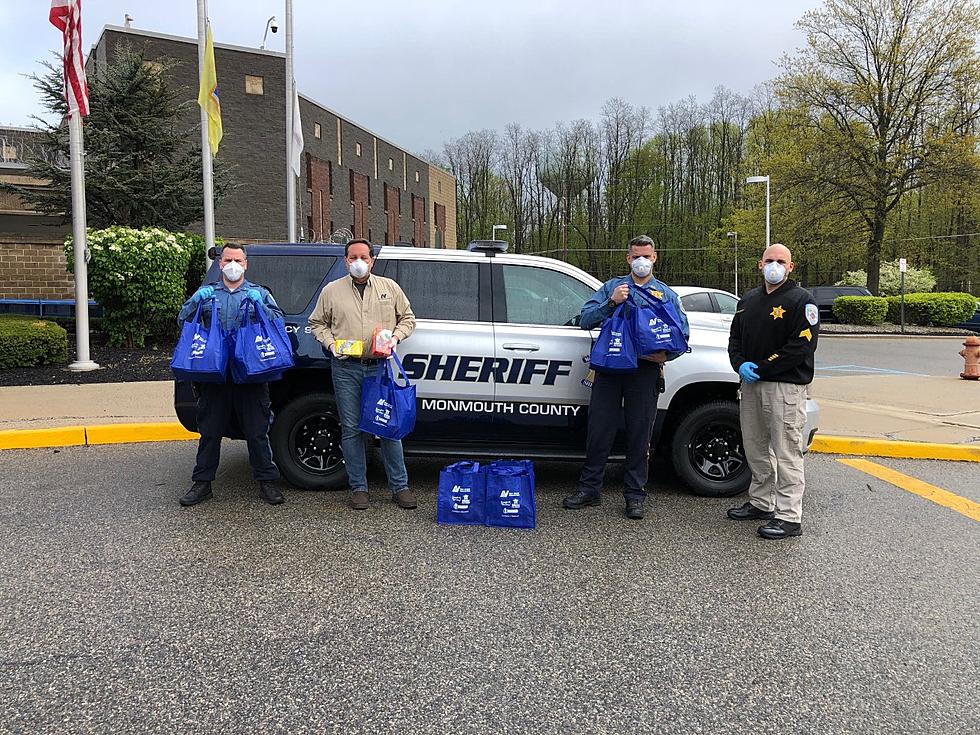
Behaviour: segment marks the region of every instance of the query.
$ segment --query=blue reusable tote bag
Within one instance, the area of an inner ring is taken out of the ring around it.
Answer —
[[[623,302],[615,310],[612,315],[603,322],[598,338],[593,346],[590,356],[590,367],[597,371],[611,373],[627,373],[637,370],[637,352],[634,346],[633,325],[626,311],[627,302]]]
[[[242,302],[242,313],[241,324],[234,334],[234,353],[232,359],[232,375],[234,383],[245,383],[268,382],[281,379],[284,370],[293,367],[294,362],[292,346],[286,333],[284,321],[280,318],[270,319],[263,308],[251,305],[247,299]],[[250,316],[253,312],[255,316],[254,321]]]
[[[498,527],[521,528],[534,529],[536,521],[535,485],[533,463],[527,460],[503,460],[492,462],[486,469],[486,525]]]
[[[634,304],[630,315],[633,325],[634,346],[638,355],[647,355],[660,351],[671,353],[682,353],[688,350],[688,341],[684,334],[680,319],[673,304],[668,301],[660,301],[642,288],[630,289],[631,298],[634,294],[642,294],[643,298]]]
[[[379,370],[376,376],[366,379],[362,387],[361,414],[359,425],[360,430],[380,437],[395,440],[403,438],[414,429],[416,418],[416,387],[411,384],[396,353],[392,351],[391,357],[395,362],[401,375],[405,380],[405,385],[399,385],[393,376],[390,362],[385,360],[383,369]]]
[[[176,379],[197,382],[225,382],[229,353],[226,335],[219,322],[216,302],[212,297],[210,305],[210,319],[207,327],[202,329],[201,318],[203,301],[199,304],[192,320],[183,324],[181,328],[181,334],[174,351],[170,366]]]
[[[444,467],[440,472],[437,505],[437,522],[441,524],[476,525],[483,525],[485,518],[486,484],[487,476],[478,462],[461,461]]]

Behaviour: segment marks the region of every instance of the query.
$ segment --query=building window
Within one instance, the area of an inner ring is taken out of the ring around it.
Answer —
[[[441,181],[438,181],[437,184],[437,188],[439,193],[441,193],[442,192]]]
[[[334,188],[332,166],[332,162],[328,160],[327,164],[328,170],[328,181],[329,195],[332,197],[334,193]],[[332,228],[332,222],[331,224],[331,230]]]
[[[249,75],[245,75],[245,93],[249,95],[264,95],[264,78],[261,76]]]
[[[334,222],[332,219],[330,222],[330,235],[332,235],[335,230],[334,227]]]
[[[415,182],[418,183],[420,182],[420,174],[418,170],[416,170],[415,173]]]
[[[399,190],[398,193],[398,212],[400,216],[402,213],[401,194],[401,190]]]
[[[388,167],[389,171],[393,171],[393,160],[392,158],[388,158]]]
[[[368,180],[367,193],[367,203],[368,207],[371,207],[372,203],[371,192],[372,187],[370,183],[370,180]]]
[[[362,152],[361,145],[358,141],[355,144],[355,153],[357,156],[361,156]]]
[[[369,227],[368,231],[368,235],[367,238],[369,242],[373,242],[372,231]]]
[[[321,128],[320,123],[316,122],[314,124],[314,137],[317,139],[321,139]]]
[[[349,169],[349,177],[350,197],[350,201],[353,205],[355,196],[354,191],[354,174],[353,169]]]
[[[388,211],[388,194],[387,183],[383,181],[383,210],[386,214]]]

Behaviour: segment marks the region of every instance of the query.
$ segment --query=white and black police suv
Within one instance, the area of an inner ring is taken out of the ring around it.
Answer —
[[[418,388],[418,416],[415,430],[404,441],[405,454],[448,459],[504,457],[578,461],[584,458],[590,390],[587,379],[590,350],[598,333],[578,327],[580,309],[602,283],[576,267],[557,260],[506,253],[506,242],[473,242],[468,250],[442,250],[389,246],[378,249],[373,273],[397,280],[410,300],[418,322],[414,334],[397,348],[407,373]],[[270,386],[274,413],[271,440],[279,470],[293,486],[311,489],[342,489],[347,483],[327,353],[312,335],[307,319],[324,284],[346,275],[343,246],[314,244],[250,245],[248,278],[269,288],[284,311],[297,365]],[[654,437],[656,454],[670,461],[681,480],[696,494],[715,497],[731,496],[746,490],[750,478],[740,436],[737,395],[740,380],[728,362],[728,330],[691,316],[691,352],[667,364]],[[181,424],[196,431],[196,400],[190,383],[176,382],[175,407]],[[818,407],[808,400],[804,439],[808,448],[817,427]],[[622,444],[618,440],[612,459],[622,456]],[[219,278],[216,262],[206,280]]]

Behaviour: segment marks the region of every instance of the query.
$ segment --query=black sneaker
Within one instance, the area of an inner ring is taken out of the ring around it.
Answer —
[[[732,508],[727,511],[728,518],[736,521],[747,520],[769,520],[774,518],[774,512],[771,511],[767,512],[760,509],[755,506],[750,502],[746,502],[741,507]]]
[[[644,499],[640,498],[627,498],[626,500],[625,513],[628,518],[636,520],[643,519],[645,514],[644,505]]]
[[[774,519],[759,528],[758,531],[759,535],[766,539],[773,540],[782,539],[790,537],[801,536],[803,532],[801,524],[778,519]]]
[[[284,503],[284,498],[275,481],[260,481],[259,495],[262,500],[271,505],[277,505]]]
[[[180,498],[179,503],[183,506],[193,506],[211,498],[212,496],[212,490],[210,481],[205,482],[195,481],[185,495]]]
[[[563,502],[564,509],[579,509],[588,506],[595,506],[601,504],[601,498],[599,494],[591,493],[580,490],[574,494],[565,498]]]

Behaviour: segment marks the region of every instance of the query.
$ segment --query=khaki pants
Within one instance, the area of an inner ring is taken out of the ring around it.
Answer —
[[[741,385],[740,420],[744,450],[752,476],[748,494],[753,505],[764,511],[775,511],[775,518],[796,523],[801,522],[804,487],[804,463],[801,445],[805,416],[806,386],[780,382],[758,381]]]

